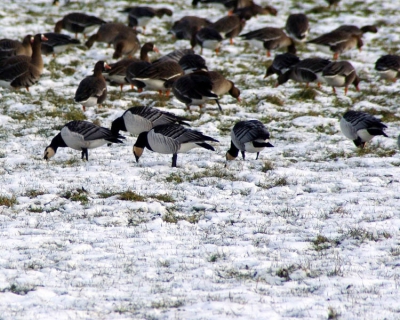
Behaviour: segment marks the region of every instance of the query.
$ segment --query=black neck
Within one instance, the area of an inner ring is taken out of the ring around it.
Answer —
[[[235,146],[233,142],[231,140],[231,146],[229,150],[227,151],[231,156],[235,158],[237,157],[239,153],[239,149]]]
[[[127,131],[123,117],[123,115],[112,122],[111,130],[114,135],[118,135],[119,131]]]
[[[153,151],[149,145],[148,142],[147,136],[148,132],[143,132],[141,133],[140,133],[136,141],[135,146],[136,147],[144,149],[146,146],[149,150]]]
[[[61,136],[61,133],[59,133],[53,138],[50,145],[54,150],[56,153],[57,148],[60,147],[67,147],[67,146]]]

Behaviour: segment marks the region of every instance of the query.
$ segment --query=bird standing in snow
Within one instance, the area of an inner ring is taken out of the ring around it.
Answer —
[[[172,167],[176,167],[177,163],[177,153],[184,153],[196,147],[200,147],[214,151],[216,150],[209,144],[205,141],[212,141],[217,142],[219,141],[198,131],[188,129],[178,124],[168,124],[155,127],[148,132],[144,132],[139,135],[134,147],[134,155],[138,163],[145,147],[152,151],[164,154],[173,154],[172,159]]]
[[[87,77],[82,80],[79,85],[75,94],[74,101],[81,104],[84,112],[87,107],[91,107],[97,105],[101,105],[101,103],[105,101],[107,94],[107,90],[106,81],[102,73],[107,69],[111,69],[106,62],[102,61],[98,61],[95,65],[93,75]]]
[[[69,147],[76,150],[80,150],[82,153],[81,158],[88,160],[88,149],[91,149],[99,147],[107,143],[122,143],[121,139],[126,139],[121,135],[112,133],[110,129],[98,126],[92,123],[84,121],[71,121],[65,125],[57,135],[53,138],[49,146],[46,147],[44,154],[44,159],[47,160],[54,156],[57,151],[58,147]]]
[[[352,140],[357,147],[364,148],[366,143],[371,140],[374,136],[381,135],[388,137],[384,131],[387,126],[381,122],[381,120],[367,113],[356,111],[351,110],[346,112],[343,116],[340,121],[340,127],[342,132],[348,139]]]
[[[245,152],[257,153],[256,160],[258,159],[260,151],[261,151],[266,147],[272,147],[274,146],[265,140],[270,139],[270,134],[264,125],[260,121],[256,120],[250,120],[248,121],[241,121],[235,124],[231,132],[231,145],[230,149],[226,152],[226,160],[234,160],[238,156],[239,150],[241,153],[244,160],[245,158]]]

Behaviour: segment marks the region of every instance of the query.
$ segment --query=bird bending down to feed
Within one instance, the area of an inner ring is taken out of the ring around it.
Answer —
[[[91,149],[99,147],[107,143],[122,143],[121,139],[126,139],[121,135],[112,133],[110,129],[98,126],[92,123],[84,121],[71,121],[64,126],[61,130],[52,140],[49,146],[46,147],[44,154],[44,159],[48,160],[54,156],[57,151],[58,147],[69,147],[73,149],[81,151],[81,159],[85,158],[88,162],[88,149]]]
[[[168,124],[155,127],[148,132],[143,132],[139,135],[134,147],[134,157],[138,163],[145,147],[149,150],[163,154],[172,154],[172,167],[177,167],[177,153],[185,153],[194,148],[199,147],[214,151],[216,150],[209,144],[205,141],[212,141],[217,142],[219,141],[198,131],[188,129],[178,124]]]
[[[266,127],[258,120],[250,120],[248,121],[241,121],[235,124],[231,132],[231,145],[230,149],[226,152],[226,160],[233,160],[238,156],[239,150],[241,153],[244,160],[245,158],[245,152],[257,153],[256,160],[258,159],[260,151],[261,151],[266,147],[273,147],[273,145],[267,141],[271,137]]]
[[[346,112],[343,116],[340,121],[340,127],[342,132],[348,139],[352,140],[357,147],[364,148],[366,143],[371,140],[375,136],[382,135],[388,137],[384,131],[387,126],[381,122],[381,120],[367,113],[358,111],[353,111],[351,110]]]

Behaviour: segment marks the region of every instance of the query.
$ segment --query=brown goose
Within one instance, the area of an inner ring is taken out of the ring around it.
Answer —
[[[375,64],[375,68],[380,76],[381,79],[391,80],[392,81],[396,81],[400,76],[400,56],[398,55],[383,55],[377,60]]]
[[[46,55],[49,54],[53,54],[53,56],[57,53],[63,52],[68,48],[71,46],[80,44],[80,40],[74,39],[67,35],[56,33],[50,32],[44,34],[48,41],[42,42],[41,47],[42,53]]]
[[[8,88],[14,88],[25,87],[27,91],[29,91],[29,87],[38,81],[43,71],[43,61],[41,53],[41,42],[47,40],[43,34],[36,34],[32,46],[32,57],[20,55],[12,57],[4,61],[3,65],[0,68],[0,86]]]
[[[337,31],[332,31],[328,33],[322,35],[314,39],[307,41],[307,43],[311,43],[327,47],[334,53],[333,57],[334,61],[338,59],[339,55],[356,47],[361,51],[361,47],[363,46],[363,42],[360,36],[358,35],[339,30]]]
[[[127,69],[127,77],[128,82],[133,83],[141,83],[141,87],[150,90],[154,90],[158,91],[160,95],[164,92],[169,96],[169,89],[164,85],[167,81],[172,82],[184,74],[184,72],[180,65],[176,62],[171,60],[164,61],[154,62],[146,67],[135,70],[135,74],[129,74]],[[143,62],[142,65],[146,65]]]
[[[122,92],[123,85],[130,83],[125,80],[126,76],[128,67],[132,64],[141,61],[151,62],[147,53],[151,51],[159,52],[155,45],[149,42],[143,45],[140,52],[140,59],[134,58],[128,59],[124,59],[117,62],[109,65],[112,68],[104,71],[103,75],[106,80],[116,84],[120,85],[121,90]]]
[[[359,91],[358,85],[360,80],[353,66],[350,62],[346,61],[336,61],[332,62],[325,67],[322,72],[322,76],[323,76],[328,85],[332,86],[333,92],[336,93],[335,87],[345,87],[345,96],[348,90],[348,86],[352,84],[354,85],[357,91]]]
[[[212,90],[216,95],[220,96],[225,94],[228,93],[233,97],[237,99],[240,103],[240,91],[235,85],[232,81],[228,80],[222,75],[218,72],[214,71],[209,71],[208,74],[212,82]]]
[[[100,26],[96,34],[90,36],[88,40],[87,40],[85,44],[89,49],[94,43],[95,42],[103,42],[108,44],[109,46],[114,43],[115,39],[121,34],[126,34],[132,33],[136,34],[136,31],[121,23],[107,23]]]
[[[234,15],[229,15],[221,18],[211,25],[212,29],[213,28],[220,33],[224,33],[225,37],[230,39],[230,43],[232,46],[233,42],[233,38],[238,36],[245,26],[246,20],[245,18],[241,18],[239,15],[233,14]]]
[[[342,25],[332,31],[342,31],[359,36],[361,36],[366,33],[377,33],[378,31],[377,27],[373,25],[369,25],[363,26],[360,28],[354,25]]]
[[[189,111],[191,105],[198,105],[201,111],[204,104],[209,100],[215,100],[220,110],[222,113],[222,109],[219,103],[217,94],[213,92],[213,83],[210,77],[208,72],[202,71],[190,73],[178,78],[177,80],[172,83],[167,83],[166,86],[168,87],[172,86],[172,90],[176,98],[180,101],[185,104]]]
[[[277,14],[277,9],[271,6],[260,7],[262,6],[255,4],[252,0],[249,6],[239,7],[228,13],[229,14],[248,15],[251,17],[254,17],[258,15],[271,15],[276,16]]]
[[[92,31],[100,25],[107,23],[98,17],[89,15],[82,13],[75,12],[66,15],[59,21],[55,25],[54,33],[60,33],[62,29],[67,30],[74,33],[76,38],[78,33],[83,33],[86,38],[86,34]]]
[[[305,41],[310,29],[309,25],[309,21],[306,15],[301,13],[297,14],[293,14],[289,15],[286,22],[285,29],[289,36],[298,41],[303,42]]]
[[[177,39],[184,39],[191,40],[192,38],[194,28],[195,29],[199,30],[204,27],[208,26],[212,23],[209,20],[195,16],[184,16],[179,20],[175,22],[174,23],[171,29],[168,33],[172,33]]]
[[[114,59],[117,59],[124,55],[124,56],[133,57],[131,56],[137,52],[140,48],[140,43],[138,38],[137,37],[136,33],[132,32],[121,32],[114,40],[113,44],[115,49],[113,56]]]
[[[300,58],[295,55],[291,53],[285,53],[281,54],[277,54],[274,58],[272,64],[268,67],[265,75],[264,78],[266,78],[272,75],[273,74],[277,74],[278,76],[286,72],[292,66],[300,62]]]
[[[134,27],[141,26],[145,31],[146,26],[153,17],[157,16],[158,18],[162,18],[164,15],[171,16],[173,12],[167,8],[154,8],[146,6],[137,6],[133,7],[126,7],[122,12],[128,12],[128,22],[130,27]]]
[[[290,79],[296,82],[306,83],[307,87],[310,82],[317,82],[319,87],[321,82],[324,82],[324,78],[322,76],[322,72],[325,67],[331,63],[331,61],[323,58],[313,57],[315,58],[307,58],[293,65],[285,72],[278,76],[278,81],[277,86],[285,83]]]
[[[200,54],[202,54],[203,50],[203,48],[208,48],[206,49],[214,50],[217,55],[219,53],[222,40],[223,40],[219,32],[214,29],[211,27],[204,27],[197,31],[194,27],[191,42],[192,49],[197,45],[195,44],[199,44],[201,48]]]
[[[83,111],[86,111],[86,107],[91,107],[96,105],[100,105],[106,99],[107,93],[107,88],[105,79],[102,74],[105,69],[110,68],[106,62],[102,61],[98,61],[95,65],[93,75],[87,77],[82,80],[79,85],[76,91],[74,98],[75,102],[82,104]]]
[[[246,40],[255,40],[263,43],[263,47],[267,50],[267,56],[270,57],[270,50],[276,50],[282,48],[287,47],[287,52],[295,54],[296,50],[295,44],[292,38],[288,37],[281,29],[272,27],[267,27],[249,32],[240,36]]]
[[[20,55],[31,56],[32,54],[32,48],[33,36],[31,35],[26,35],[23,39],[23,41],[21,42],[17,40],[7,39],[1,39],[0,42],[0,61],[11,57]]]

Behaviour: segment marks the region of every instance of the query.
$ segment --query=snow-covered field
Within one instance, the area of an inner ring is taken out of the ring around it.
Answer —
[[[351,51],[341,58],[351,60],[362,80],[359,93],[351,87],[346,97],[340,87],[336,97],[328,86],[308,89],[291,81],[277,88],[275,76],[264,79],[265,70],[272,60],[265,52],[237,39],[234,47],[225,40],[219,57],[204,49],[209,70],[220,70],[242,90],[242,104],[227,95],[220,100],[225,113],[219,114],[216,104],[209,104],[202,114],[195,107],[190,114],[177,99],[160,99],[155,92],[138,93],[126,88],[121,95],[118,87],[109,87],[109,95],[102,109],[89,108],[84,114],[72,99],[80,79],[91,73],[96,60],[112,61],[113,50],[98,42],[89,50],[79,46],[57,56],[45,56],[45,70],[39,83],[27,91],[0,90],[0,319],[351,319],[400,319],[400,160],[396,140],[400,130],[399,83],[389,83],[379,80],[374,70],[374,62],[383,54],[396,53],[400,42],[399,1],[342,1],[336,9],[326,10],[326,1],[268,1],[278,9],[278,16],[259,16],[248,21],[244,32],[267,26],[283,27],[289,13],[305,12],[312,23],[309,39],[344,24],[377,24],[379,33],[365,35],[363,51]],[[43,158],[43,151],[64,124],[73,119],[86,119],[108,127],[128,106],[152,105],[193,119],[191,126],[219,140],[214,153],[200,148],[178,156],[178,168],[171,168],[171,156],[145,151],[138,165],[131,153],[135,138],[128,135],[124,144],[90,150],[89,162],[80,160],[80,152],[62,147],[48,163]],[[117,10],[137,2],[121,1],[73,1],[67,6],[52,7],[51,1],[0,1],[0,23],[1,37],[22,39],[25,34],[52,31],[55,22],[67,13],[77,11],[89,12],[109,21],[126,21],[126,16]],[[220,6],[203,6],[193,9],[190,1],[140,1],[173,9],[175,15],[152,21],[140,42],[154,41],[162,54],[189,46],[189,41],[174,42],[166,30],[183,15],[194,14],[214,21],[226,13]],[[225,155],[230,143],[229,132],[236,121],[259,118],[271,132],[273,147],[263,151],[256,162],[254,154],[248,154],[245,162],[238,158],[225,168]],[[388,125],[388,138],[376,137],[365,151],[360,151],[340,133],[338,118],[349,108],[376,114]],[[297,48],[300,58],[315,56],[332,58],[303,43]]]

